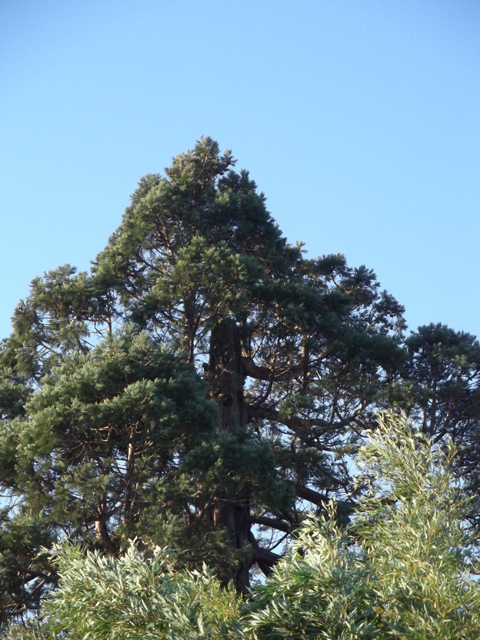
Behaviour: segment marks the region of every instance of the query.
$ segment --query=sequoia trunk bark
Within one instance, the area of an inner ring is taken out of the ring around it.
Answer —
[[[215,400],[219,408],[218,432],[237,432],[246,428],[247,422],[247,410],[244,396],[245,374],[242,364],[240,340],[237,325],[231,318],[222,321],[213,328],[211,334],[208,373],[211,397]],[[214,524],[227,529],[234,549],[241,550],[248,544],[250,528],[249,517],[249,496],[240,490],[233,476],[231,481],[217,497],[217,505],[213,513]],[[249,585],[249,570],[252,562],[246,557],[239,565],[231,569],[229,578],[234,582],[238,591],[245,592]]]

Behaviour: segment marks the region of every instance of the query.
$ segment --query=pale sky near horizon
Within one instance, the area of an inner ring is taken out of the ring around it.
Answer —
[[[192,147],[201,135],[210,135],[238,159],[237,168],[247,168],[267,198],[267,206],[289,241],[304,240],[309,256],[344,252],[350,265],[373,268],[383,286],[405,306],[409,328],[436,321],[480,336],[480,249],[480,0],[242,0],[184,0],[177,2],[158,0],[0,0],[0,194],[1,252],[0,339],[10,333],[10,318],[19,299],[27,297],[30,279],[67,262],[85,271],[117,226],[141,175],[163,171],[173,156]]]

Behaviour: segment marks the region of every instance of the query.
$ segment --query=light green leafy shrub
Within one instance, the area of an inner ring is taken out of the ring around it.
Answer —
[[[341,532],[334,522],[334,505],[329,505],[327,517],[307,519],[293,544],[290,555],[280,562],[273,577],[258,589],[245,629],[250,638],[276,640],[287,638],[334,640],[360,640],[398,638],[421,640],[475,640],[480,638],[480,591],[472,575],[477,573],[478,565],[470,556],[472,539],[467,533],[464,520],[466,505],[460,498],[461,492],[449,469],[455,450],[450,446],[445,452],[433,447],[427,438],[411,429],[403,417],[380,416],[378,430],[370,434],[368,444],[361,449],[356,461],[360,471],[358,483],[369,486],[358,507],[353,523],[347,532]]]
[[[61,550],[58,559],[61,588],[45,602],[42,623],[34,625],[12,628],[9,637],[13,639],[41,638],[45,639],[64,638],[71,640],[171,640],[181,638],[188,640],[219,640],[235,637],[233,628],[239,615],[239,601],[232,589],[222,589],[219,582],[207,568],[201,571],[174,571],[173,560],[166,551],[156,548],[151,558],[146,557],[132,544],[122,557],[114,559],[92,552],[84,554],[76,547],[66,546]]]

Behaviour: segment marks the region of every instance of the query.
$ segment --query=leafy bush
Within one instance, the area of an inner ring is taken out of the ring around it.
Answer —
[[[234,622],[239,616],[239,602],[233,589],[222,589],[219,582],[205,567],[203,571],[174,571],[172,559],[167,551],[156,548],[150,558],[142,555],[133,543],[122,558],[114,559],[102,556],[97,552],[82,553],[78,547],[64,546],[58,558],[61,588],[45,602],[42,622],[11,628],[9,637],[13,639],[41,638],[45,639],[65,637],[71,640],[154,640],[165,639],[206,640],[227,639],[233,637]]]
[[[258,589],[251,616],[244,626],[250,637],[257,639],[311,638],[329,640],[367,640],[375,638],[409,638],[417,640],[473,640],[480,637],[480,590],[471,575],[477,573],[477,563],[471,556],[472,539],[463,526],[466,504],[459,499],[460,491],[449,469],[456,451],[450,446],[444,451],[435,448],[427,438],[411,429],[404,418],[381,416],[378,430],[370,434],[368,444],[361,449],[356,461],[361,473],[357,481],[368,486],[349,531],[343,533],[335,524],[333,505],[329,505],[327,516],[307,519],[293,543],[291,554],[280,562],[273,577]]]

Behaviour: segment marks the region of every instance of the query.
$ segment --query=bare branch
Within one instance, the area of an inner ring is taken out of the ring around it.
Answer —
[[[320,427],[325,431],[336,431],[350,425],[352,419],[348,418],[334,423],[318,418],[302,418],[295,416],[286,418],[280,414],[278,410],[262,407],[254,407],[248,407],[249,418],[265,419],[280,423],[290,428],[296,433],[307,430],[313,427]]]
[[[257,524],[270,527],[278,530],[288,534],[291,533],[292,529],[288,524],[283,521],[279,519],[272,518],[260,516],[254,516],[248,515],[246,518],[247,522],[254,524]]]
[[[252,358],[242,356],[242,363],[246,376],[259,380],[270,382],[288,381],[297,375],[302,371],[302,367],[297,367],[284,371],[280,373],[276,373],[269,368],[256,365]]]

